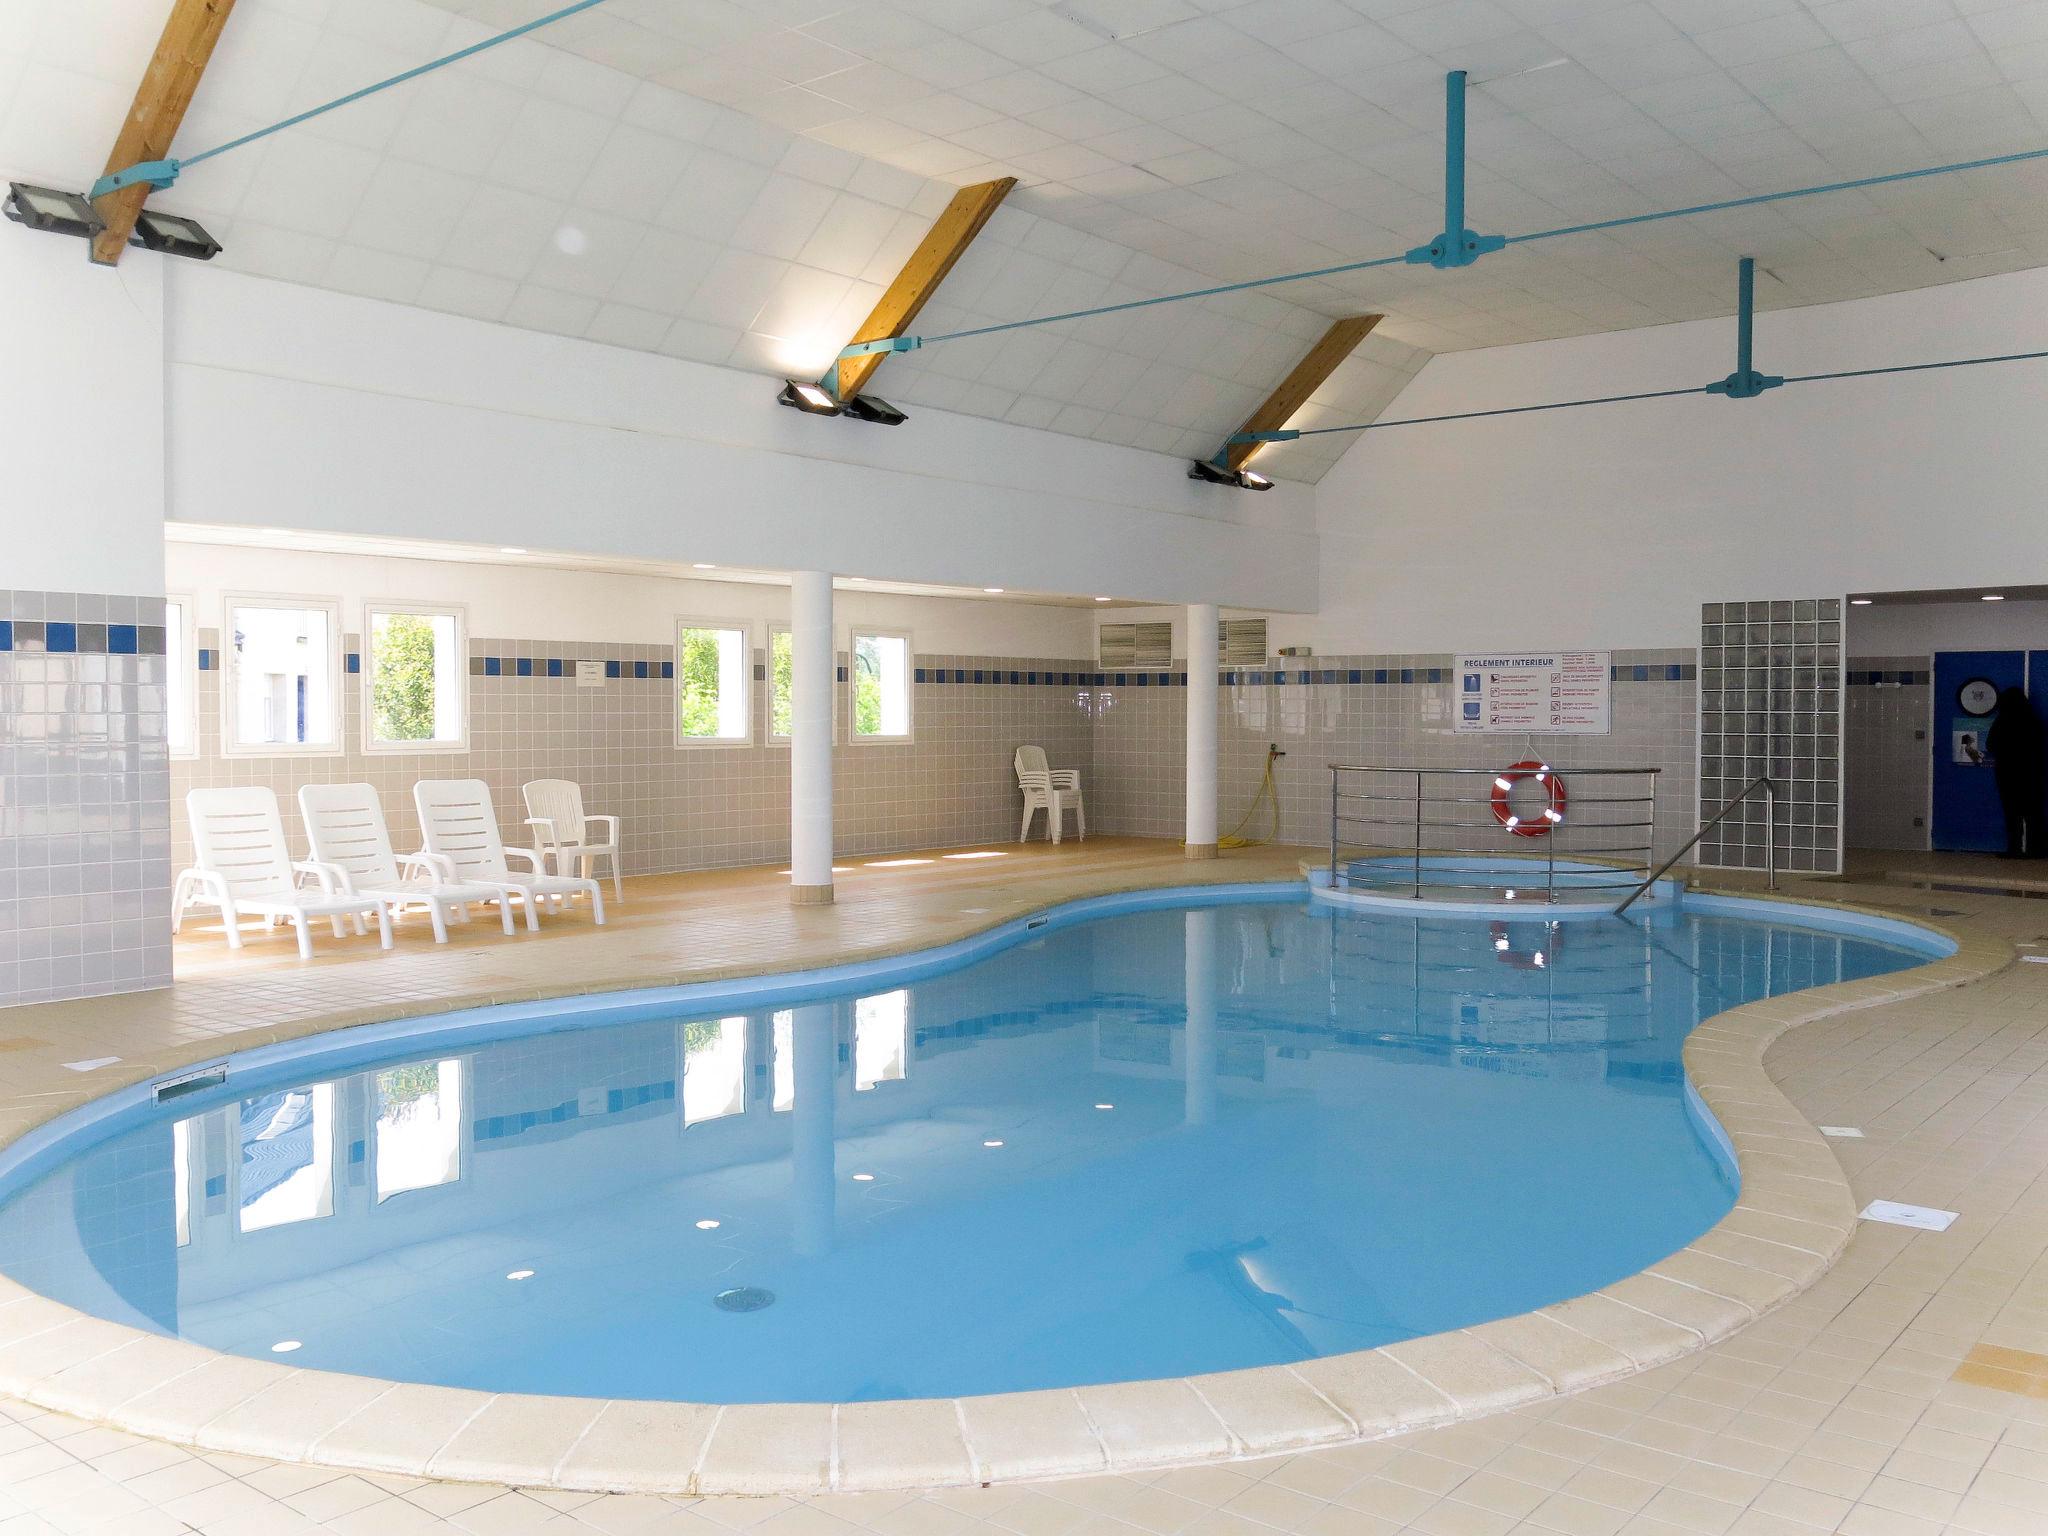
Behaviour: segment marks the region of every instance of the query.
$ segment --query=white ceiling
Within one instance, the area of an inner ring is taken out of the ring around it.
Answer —
[[[1428,239],[1441,223],[1441,79],[1448,67],[1471,70],[1471,226],[1507,233],[2048,144],[2048,0],[645,0],[612,0],[588,14],[192,170],[161,205],[205,218],[243,270],[771,374],[822,370],[957,184],[1012,173],[1024,182],[918,322],[925,334],[1395,252]],[[2048,263],[2048,166],[2039,163],[1511,248],[1460,274],[1402,267],[939,346],[887,362],[878,393],[1174,454],[1206,454],[1241,422],[1334,315],[1379,309],[1389,317],[1295,424],[1373,420],[1431,353],[1729,313],[1736,256],[1759,257],[1763,308],[1862,296]],[[187,154],[545,12],[556,0],[241,0],[176,149]],[[154,40],[153,7],[122,0],[67,0],[63,6],[0,5],[0,170],[63,184],[90,179]],[[1260,467],[1313,481],[1353,440],[1342,435],[1268,448]]]

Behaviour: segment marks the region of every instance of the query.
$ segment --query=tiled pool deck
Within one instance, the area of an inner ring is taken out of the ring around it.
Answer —
[[[1540,1314],[1335,1361],[1180,1384],[991,1400],[946,1415],[916,1404],[776,1411],[756,1425],[700,1409],[687,1486],[677,1479],[691,1409],[578,1405],[570,1439],[535,1400],[360,1388],[266,1363],[172,1357],[186,1345],[92,1334],[110,1325],[32,1317],[39,1299],[0,1306],[0,1378],[42,1399],[189,1437],[239,1425],[272,1456],[193,1451],[17,1400],[1,1401],[0,1530],[407,1530],[449,1524],[480,1536],[574,1523],[618,1535],[658,1528],[929,1532],[1267,1531],[1480,1533],[2048,1531],[2048,1185],[2048,972],[2009,960],[2009,944],[2048,935],[2048,907],[2004,897],[1816,884],[1807,892],[1961,924],[1959,955],[1924,970],[1737,1010],[1695,1033],[1687,1064],[1743,1154],[1745,1195],[1727,1223],[1644,1276]],[[236,1045],[461,1003],[779,968],[796,956],[868,956],[921,946],[1072,896],[1138,886],[1287,876],[1298,856],[1276,849],[1190,866],[1169,846],[1101,841],[979,860],[851,870],[836,908],[791,910],[772,871],[641,881],[607,930],[565,916],[547,937],[378,953],[358,941],[321,943],[322,960],[301,967],[282,940],[226,965],[217,937],[180,946],[187,980],[171,992],[0,1013],[0,1136],[10,1137],[87,1097]],[[545,1492],[513,1486],[574,1470],[579,1455],[602,1486],[774,1487],[822,1483],[838,1490],[802,1498]],[[1942,1235],[1856,1223],[1854,1209],[1874,1197],[1950,1207],[1963,1218]],[[317,1437],[340,1460],[404,1469],[362,1473],[297,1462]],[[936,1478],[997,1485],[863,1493],[855,1488]],[[1488,1415],[1357,1444],[1358,1437],[1489,1409]],[[1860,1126],[1864,1140],[1823,1142],[1809,1122]],[[1220,1458],[1174,1470],[1124,1470],[1163,1456]],[[123,1060],[85,1075],[61,1064],[100,1055]],[[416,1468],[495,1482],[433,1482]]]

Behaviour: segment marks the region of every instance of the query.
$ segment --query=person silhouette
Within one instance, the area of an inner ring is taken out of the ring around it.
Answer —
[[[2018,687],[2007,687],[2000,693],[1994,720],[1983,741],[1992,762],[1995,782],[2005,820],[2007,847],[2002,857],[2013,858],[2048,856],[2043,830],[2044,760],[2048,760],[2048,735],[2024,691]]]

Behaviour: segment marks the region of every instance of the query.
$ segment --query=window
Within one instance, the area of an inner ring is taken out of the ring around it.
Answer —
[[[224,751],[240,756],[332,753],[340,751],[338,607],[328,600],[231,597],[226,600],[223,644]]]
[[[172,595],[165,600],[165,692],[166,732],[170,756],[175,759],[189,759],[197,757],[197,656],[196,633],[192,620],[194,605],[190,596]]]
[[[683,1075],[682,1094],[684,1127],[741,1113],[745,1106],[745,1071],[748,1021],[742,1015],[713,1020],[692,1021],[682,1026]]]
[[[770,687],[770,736],[787,740],[792,730],[793,637],[790,628],[785,625],[772,625],[769,634],[768,671]]]
[[[721,621],[685,621],[678,623],[676,646],[676,739],[678,746],[747,743],[752,742],[751,701],[752,666],[748,634],[745,625]]]
[[[909,993],[901,989],[855,1001],[855,1090],[872,1090],[878,1083],[905,1079],[909,1052]]]
[[[364,611],[364,654],[362,664],[365,748],[372,752],[459,751],[465,749],[467,665],[464,613],[459,608],[368,604]]]
[[[333,1211],[334,1084],[325,1083],[244,1100],[239,1107],[240,1161],[237,1204],[240,1231],[247,1232],[324,1217]]]
[[[901,631],[855,631],[852,638],[853,665],[851,677],[854,739],[874,741],[909,741],[912,731],[911,636]]]
[[[380,1204],[398,1194],[454,1183],[460,1178],[462,1127],[462,1060],[449,1059],[413,1063],[374,1074],[378,1117],[375,1126],[375,1199]]]

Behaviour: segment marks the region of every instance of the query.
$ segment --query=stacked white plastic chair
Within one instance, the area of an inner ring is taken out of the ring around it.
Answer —
[[[333,866],[316,861],[293,861],[289,856],[276,796],[267,786],[192,790],[186,797],[196,864],[179,875],[173,897],[173,932],[177,931],[189,906],[214,906],[221,912],[229,947],[243,948],[240,920],[245,916],[263,917],[267,927],[282,919],[293,925],[301,958],[311,958],[310,921],[328,917],[336,937],[343,937],[342,919],[350,919],[358,936],[365,933],[364,917],[375,919],[384,949],[393,945],[387,902],[377,896],[349,892],[346,876]],[[300,887],[302,874],[318,879],[318,892]]]
[[[369,784],[302,785],[298,797],[313,859],[337,872],[347,894],[374,897],[390,904],[394,912],[407,905],[421,905],[428,911],[436,943],[446,943],[448,917],[466,918],[469,904],[497,903],[504,934],[514,933],[512,907],[525,896],[511,885],[481,881],[450,881],[440,876],[435,861],[425,854],[396,855],[375,788]]]
[[[1074,813],[1078,838],[1086,840],[1085,807],[1079,772],[1072,769],[1050,769],[1044,749],[1034,745],[1018,747],[1013,762],[1024,804],[1019,841],[1027,840],[1033,816],[1042,809],[1046,813],[1050,840],[1057,845],[1062,841],[1064,812]]]
[[[542,860],[541,869],[551,857],[557,874],[594,878],[596,861],[608,858],[615,898],[623,899],[620,864],[621,820],[617,815],[586,815],[581,788],[577,782],[559,779],[544,779],[525,783],[522,791],[527,813],[526,824],[534,830],[535,850]],[[602,840],[592,840],[591,828],[598,823],[606,829]]]
[[[507,849],[502,842],[490,789],[482,780],[422,780],[413,788],[423,836],[424,850],[441,879],[453,883],[476,883],[507,887],[526,903],[529,930],[538,928],[538,901],[543,898],[556,899],[582,894],[591,897],[594,922],[605,922],[601,887],[592,879],[546,873],[539,853],[523,848]],[[507,861],[514,857],[531,865],[531,873],[515,873]]]

